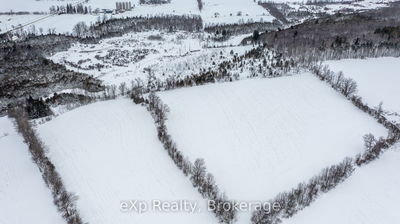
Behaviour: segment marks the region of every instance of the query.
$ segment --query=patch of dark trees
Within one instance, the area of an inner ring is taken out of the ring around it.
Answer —
[[[232,201],[229,201],[223,193],[221,193],[216,183],[213,175],[206,170],[204,159],[196,159],[194,163],[193,163],[186,157],[183,154],[177,147],[170,134],[169,134],[165,123],[167,119],[167,114],[169,111],[169,107],[161,101],[159,97],[152,92],[148,96],[146,99],[142,96],[140,89],[136,89],[132,92],[131,97],[135,103],[146,105],[148,111],[151,113],[156,125],[158,138],[174,163],[183,173],[186,176],[190,179],[193,185],[203,197],[209,200],[212,200],[216,206],[210,207],[220,223],[231,223],[235,220],[237,211],[236,211]],[[226,204],[231,204],[231,206],[223,206]]]
[[[82,224],[84,223],[76,206],[76,202],[78,198],[75,194],[67,191],[63,181],[62,180],[54,165],[46,155],[46,151],[45,146],[41,140],[37,136],[30,122],[27,114],[23,108],[13,108],[9,110],[9,116],[15,119],[16,126],[18,131],[23,137],[25,142],[28,146],[32,159],[39,169],[46,184],[51,191],[54,203],[61,214],[68,224]]]
[[[48,105],[44,102],[42,98],[34,99],[30,96],[26,101],[25,106],[26,111],[29,119],[34,119],[44,117],[51,115],[52,115],[52,112]]]
[[[341,163],[329,167],[322,170],[320,174],[314,177],[307,182],[301,183],[295,188],[289,191],[278,194],[275,198],[270,201],[270,204],[278,204],[280,209],[274,210],[267,208],[260,208],[253,213],[251,220],[253,224],[279,224],[283,218],[290,218],[298,212],[308,206],[317,199],[320,194],[325,193],[336,187],[337,185],[341,183],[353,173],[354,169],[353,160],[350,158],[346,158]]]
[[[78,88],[86,90],[90,92],[97,92],[105,89],[100,80],[85,74],[72,71],[65,68],[65,66],[54,63],[43,56],[42,46],[26,44],[15,44],[10,47],[0,48],[0,56],[3,60],[0,60],[0,97],[1,101],[0,106],[0,110],[20,103],[30,96],[37,98],[65,89],[72,88]]]
[[[287,57],[302,55],[304,57],[308,56],[323,59],[335,59],[371,56],[400,56],[400,38],[398,35],[398,25],[400,22],[400,5],[392,5],[394,6],[379,9],[345,15],[340,13],[317,19],[310,20],[283,30],[262,33],[260,37],[260,41],[265,43],[269,47],[284,52]],[[250,41],[251,37],[245,39],[242,43]]]
[[[273,22],[251,22],[247,23],[225,24],[209,25],[203,29],[205,30],[203,31],[214,34],[214,40],[221,41],[227,40],[230,36],[244,34],[252,33],[255,29],[256,30],[260,32],[271,31],[276,30],[282,26],[280,22],[275,21]]]
[[[67,4],[66,6],[54,6],[50,7],[50,13],[67,14],[87,14],[91,13],[91,7],[84,6],[83,4],[79,4],[75,5],[71,4]]]
[[[133,32],[138,32],[152,30],[163,30],[172,32],[178,30],[182,30],[192,32],[196,32],[202,30],[202,20],[200,16],[172,15],[167,15],[163,16],[142,17],[142,16],[127,18],[120,18],[112,19],[101,22],[89,27],[88,31],[88,36],[92,36],[96,38],[105,38],[117,36],[120,36],[126,33]]]

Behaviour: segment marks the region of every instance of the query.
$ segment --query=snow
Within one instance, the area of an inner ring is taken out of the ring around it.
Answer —
[[[43,141],[48,145],[50,158],[54,163],[66,184],[66,188],[80,196],[77,205],[85,221],[92,223],[104,224],[117,223],[121,224],[128,223],[210,223],[215,222],[213,214],[205,210],[206,202],[192,186],[190,182],[173,163],[158,140],[155,127],[151,117],[144,107],[135,104],[129,99],[117,99],[87,105],[63,114],[44,124],[38,126],[38,131]],[[155,212],[147,212],[140,214],[133,212],[124,213],[120,211],[120,200],[144,200],[148,202],[153,199],[166,200],[188,200],[196,203],[201,208],[202,212],[191,214],[184,212],[169,213]]]
[[[65,223],[61,216],[54,205],[50,190],[46,186],[42,178],[38,167],[32,162],[28,147],[23,141],[23,138],[17,133],[11,120],[6,117],[1,117],[0,120],[0,208],[1,212],[0,219],[0,224],[42,223],[45,224],[58,224]]]
[[[326,194],[324,194],[308,207],[303,210],[290,219],[283,220],[283,224],[299,224],[314,223],[335,224],[339,223],[344,224],[373,224],[378,223],[393,224],[397,223],[400,218],[399,207],[400,196],[399,192],[400,186],[400,176],[398,172],[400,168],[400,156],[399,145],[385,153],[377,160],[357,170],[351,177],[331,191]]]
[[[159,93],[160,98],[170,107],[167,124],[170,133],[180,150],[192,160],[196,158],[204,158],[208,171],[214,174],[219,187],[226,192],[228,197],[235,200],[269,200],[281,192],[289,189],[319,173],[323,168],[340,162],[347,156],[352,156],[364,150],[362,136],[368,133],[372,133],[377,136],[385,136],[387,131],[370,117],[362,112],[325,84],[310,74],[269,79],[256,79],[173,90]]]
[[[377,106],[382,101],[385,109],[388,109],[393,111],[400,112],[400,101],[399,103],[400,90],[399,86],[400,80],[400,58],[390,57],[384,57],[380,58],[354,59],[348,59],[333,61],[327,61],[326,63],[330,68],[332,70],[336,72],[343,71],[344,75],[353,79],[358,83],[358,93],[369,105]]]

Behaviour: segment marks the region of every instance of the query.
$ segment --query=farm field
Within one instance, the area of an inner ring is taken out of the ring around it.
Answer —
[[[368,133],[372,133],[377,136],[386,136],[386,130],[371,118],[357,109],[349,102],[325,84],[310,74],[306,73],[301,75],[269,79],[257,79],[187,88],[159,93],[160,98],[170,107],[167,123],[169,132],[180,150],[191,159],[204,158],[208,171],[214,174],[217,182],[222,190],[226,191],[227,196],[235,200],[268,200],[284,190],[288,190],[299,183],[312,177],[326,167],[340,162],[347,156],[352,156],[364,150],[362,136]]]
[[[295,224],[316,223],[337,224],[335,223],[348,224],[360,223],[367,224],[379,223],[392,224],[397,223],[400,218],[398,211],[398,203],[400,199],[398,192],[400,185],[400,176],[398,175],[400,154],[398,144],[387,152],[378,160],[358,170],[346,181],[330,192],[322,196],[313,204],[296,215],[292,218],[284,220],[282,224]]]
[[[33,162],[27,146],[23,141],[23,139],[15,130],[12,120],[6,117],[1,117],[0,120],[0,203],[1,212],[0,219],[0,224],[34,223],[53,224],[64,224],[65,222],[57,210],[53,203],[51,192],[45,184],[38,168]]]
[[[326,63],[330,69],[336,72],[342,71],[346,77],[350,77],[356,81],[358,85],[359,94],[369,105],[378,106],[380,102],[383,102],[384,109],[400,113],[400,102],[398,98],[400,95],[400,90],[399,86],[400,80],[400,58],[390,57],[383,57],[379,58],[355,59],[348,59],[333,61],[327,61]]]
[[[118,99],[113,101],[100,102],[79,108],[61,115],[46,123],[39,126],[38,131],[43,141],[49,148],[49,157],[53,161],[64,181],[67,188],[79,196],[77,206],[84,220],[93,223],[107,224],[112,223],[156,223],[160,222],[175,223],[211,223],[216,221],[212,213],[205,210],[206,202],[192,186],[190,182],[176,167],[158,141],[152,118],[143,107],[135,105],[130,99]],[[142,200],[148,202],[152,200],[188,200],[197,203],[202,212],[193,214],[184,212],[147,212],[140,214],[133,211],[125,213],[120,211],[120,201],[127,200]]]

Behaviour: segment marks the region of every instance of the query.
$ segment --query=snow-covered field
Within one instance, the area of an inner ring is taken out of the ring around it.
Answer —
[[[35,29],[37,35],[49,33],[49,28],[51,32],[63,34],[71,34],[75,25],[80,22],[84,21],[88,25],[94,24],[99,18],[103,17],[99,15],[70,14],[54,15],[55,16],[47,15],[27,15],[0,15],[0,33],[2,33],[14,29],[18,27],[23,26],[25,31],[30,32]],[[111,18],[110,16],[107,18]],[[31,22],[35,22],[31,24]]]
[[[61,216],[54,205],[50,190],[46,186],[43,180],[40,172],[37,166],[32,162],[28,147],[23,141],[23,138],[17,133],[11,120],[6,117],[1,117],[0,120],[0,224],[42,223],[45,224],[60,224],[65,223]]]
[[[106,224],[117,223],[121,224],[128,223],[211,223],[216,221],[212,214],[205,210],[206,202],[192,186],[188,178],[183,175],[170,159],[157,138],[155,126],[151,117],[144,107],[136,105],[129,99],[118,99],[110,101],[100,102],[85,106],[66,113],[38,127],[38,131],[42,139],[49,147],[49,157],[53,161],[64,181],[68,190],[76,193],[79,197],[77,204],[83,218],[90,223]],[[150,203],[150,200],[189,200],[197,203],[203,212],[192,214],[184,212],[169,213],[155,212],[147,212],[140,214],[134,212],[124,213],[120,211],[120,200],[143,200]]]
[[[111,38],[103,40],[98,44],[76,44],[67,51],[57,53],[50,58],[57,63],[64,64],[70,69],[92,75],[102,80],[107,84],[118,84],[125,82],[128,84],[137,78],[145,80],[150,72],[162,80],[172,76],[176,78],[180,78],[199,73],[200,69],[207,69],[211,67],[215,67],[221,62],[229,59],[234,56],[231,51],[240,55],[251,48],[250,46],[244,47],[237,47],[233,45],[240,42],[237,38],[233,38],[225,43],[234,47],[214,48],[207,48],[207,46],[213,46],[213,42],[205,33],[199,33],[177,32],[171,33],[165,32],[153,31],[151,32],[130,33],[121,37]]]
[[[222,23],[226,24],[237,23],[245,23],[250,21],[259,22],[270,22],[275,18],[269,14],[269,12],[262,7],[258,5],[256,1],[250,0],[203,0],[204,4],[204,7],[201,13],[202,18],[205,25],[218,24]]]
[[[274,18],[264,9],[252,0],[236,0],[232,1],[222,0],[204,1],[204,9],[200,12],[198,8],[196,0],[172,0],[170,4],[148,5],[140,5],[138,0],[133,1],[134,10],[114,15],[107,14],[108,18],[122,18],[138,16],[173,15],[200,15],[203,19],[204,25],[217,24],[222,24],[240,23],[252,21],[256,21],[271,22]],[[83,20],[88,25],[97,21],[99,17],[103,17],[103,14],[81,15],[77,14],[71,15],[56,15],[52,16],[46,15],[36,15],[30,14],[28,15],[0,15],[0,33],[21,25],[25,25],[37,20],[34,24],[37,29],[41,28],[46,34],[49,29],[53,29],[57,33],[71,33],[74,25]],[[17,12],[21,11],[28,12],[40,12],[49,13],[50,6],[66,6],[66,4],[74,4],[83,2],[84,1],[72,0],[59,1],[45,0],[36,1],[34,0],[17,0],[13,1],[7,1],[0,7],[0,12],[8,12],[12,11]],[[122,2],[119,0],[90,0],[85,5],[93,10],[98,9],[115,9],[115,2]],[[31,29],[30,25],[23,28],[27,30]]]
[[[398,172],[400,168],[400,148],[397,146],[384,153],[381,158],[368,165],[357,170],[352,176],[329,193],[323,195],[315,202],[297,214],[292,218],[283,220],[283,224],[304,224],[313,223],[336,224],[373,224],[377,223],[392,224],[398,223],[400,219],[399,206],[400,196],[399,192],[400,186],[400,176]]]
[[[399,86],[400,82],[400,58],[388,57],[384,57],[380,58],[354,59],[349,59],[334,61],[327,61],[326,63],[330,68],[332,70],[336,72],[342,71],[346,77],[350,77],[356,81],[358,85],[358,93],[370,106],[378,106],[380,102],[383,102],[383,106],[384,110],[388,110],[390,112],[400,113],[400,103],[399,98],[400,94],[400,90]],[[400,116],[395,120],[400,120]]]
[[[347,156],[352,156],[364,150],[362,136],[368,133],[372,133],[377,136],[386,136],[386,130],[366,114],[356,109],[353,105],[309,73],[300,75],[270,79],[257,79],[174,90],[159,93],[160,97],[170,108],[167,124],[170,133],[181,151],[191,159],[204,158],[209,171],[215,175],[217,182],[230,198],[238,200],[269,200],[278,193],[291,188],[315,175],[323,168],[341,161]]]

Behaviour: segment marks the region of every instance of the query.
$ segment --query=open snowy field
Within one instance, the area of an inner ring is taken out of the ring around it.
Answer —
[[[214,46],[208,35],[202,33],[174,32],[172,33],[156,31],[150,32],[130,33],[121,37],[111,38],[103,40],[98,44],[76,44],[66,51],[55,54],[50,59],[57,63],[64,64],[67,68],[92,75],[102,80],[107,84],[114,84],[118,85],[123,82],[129,83],[137,78],[141,78],[144,82],[150,72],[162,80],[172,77],[181,78],[199,73],[201,69],[207,69],[215,67],[221,62],[233,58],[235,54],[241,55],[252,46],[233,46],[239,40],[235,38],[228,40],[227,44],[232,44],[233,47],[215,48],[207,48],[208,45]]]
[[[53,200],[50,189],[47,188],[38,168],[33,162],[27,146],[23,141],[23,138],[17,132],[11,120],[6,117],[1,117],[0,120],[0,206],[0,224],[42,223],[45,224],[61,224],[65,222],[53,204]]]
[[[400,58],[388,57],[383,57],[381,58],[353,59],[348,59],[333,61],[327,61],[326,63],[330,69],[336,72],[342,71],[346,77],[349,77],[353,79],[358,83],[359,95],[371,105],[377,106],[382,100],[384,108],[400,112],[400,100],[399,102],[400,90],[399,86],[400,80]]]
[[[39,126],[38,131],[43,141],[49,148],[49,156],[59,171],[68,190],[76,193],[79,197],[77,205],[84,220],[90,223],[106,224],[117,223],[121,224],[132,223],[211,223],[216,221],[212,213],[205,210],[206,202],[192,186],[188,178],[183,175],[170,159],[157,138],[153,120],[144,107],[136,105],[129,99],[118,99],[113,101],[100,102],[78,108],[59,116],[48,122]],[[182,212],[147,212],[140,214],[133,212],[124,213],[120,211],[120,200],[143,200],[147,202],[158,200],[189,200],[197,203],[202,212],[193,214]]]
[[[399,102],[400,90],[399,86],[400,80],[400,58],[388,57],[384,57],[380,58],[354,59],[349,59],[334,61],[329,61],[325,62],[330,68],[332,70],[336,72],[342,71],[346,77],[350,77],[356,81],[358,85],[358,95],[362,97],[369,105],[378,106],[380,102],[383,102],[383,109],[392,112],[400,113],[400,100]],[[400,120],[399,116],[396,120]]]
[[[399,145],[384,153],[382,157],[368,165],[359,169],[347,180],[329,193],[323,195],[308,207],[297,214],[292,218],[283,220],[283,224],[304,224],[313,223],[336,224],[373,224],[377,223],[396,224],[400,218],[400,213],[398,212],[400,197],[399,193],[400,185],[400,176],[398,172],[400,168],[400,156]]]
[[[201,14],[203,21],[205,25],[218,24],[244,23],[249,22],[271,22],[275,18],[269,14],[269,12],[262,7],[258,5],[256,1],[250,0],[203,0],[204,5]]]
[[[362,136],[368,133],[372,133],[377,136],[386,136],[386,130],[371,118],[356,108],[328,86],[310,74],[269,79],[256,79],[240,81],[231,83],[215,84],[163,92],[158,94],[170,108],[167,124],[169,132],[181,151],[191,159],[204,158],[208,170],[213,173],[221,189],[227,192],[228,197],[237,200],[267,200],[272,198],[278,193],[289,189],[319,173],[323,168],[340,162],[347,156],[352,156],[364,150]]]

